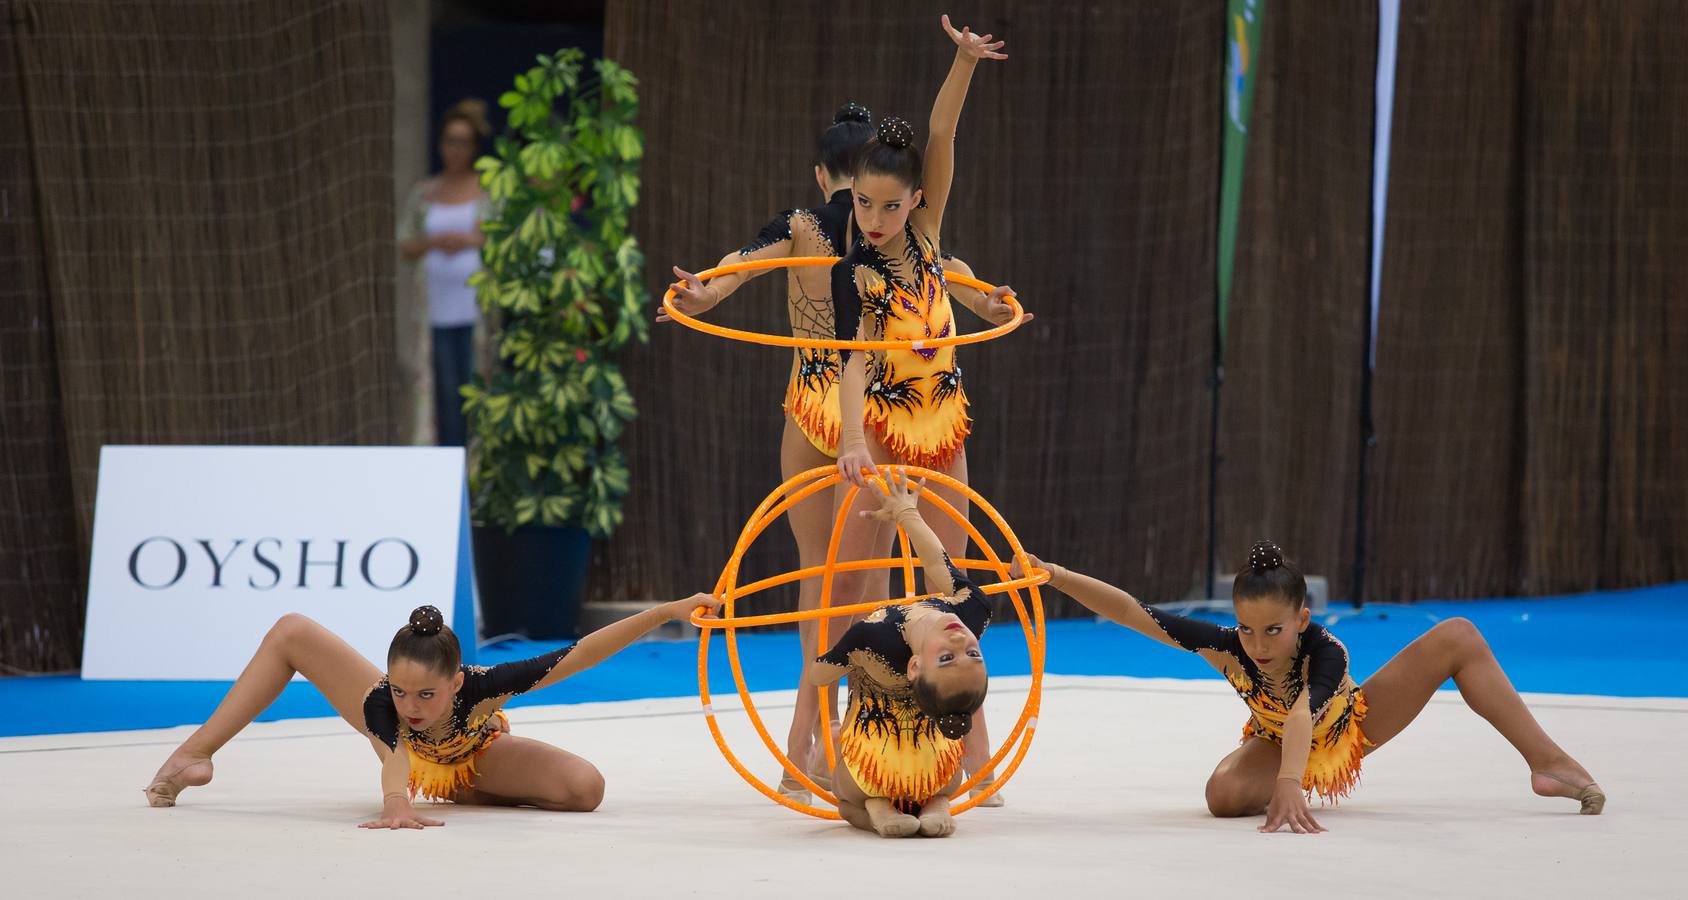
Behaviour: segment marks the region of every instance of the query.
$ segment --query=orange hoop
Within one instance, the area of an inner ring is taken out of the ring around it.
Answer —
[[[723,599],[722,618],[706,619],[694,615],[690,621],[700,629],[698,675],[703,712],[715,743],[731,767],[754,788],[784,806],[818,818],[840,819],[838,812],[794,801],[758,779],[739,761],[722,736],[711,701],[708,660],[711,631],[723,630],[731,669],[743,708],[764,745],[789,773],[815,795],[836,806],[836,797],[818,786],[783,753],[760,718],[744,679],[736,641],[736,629],[816,619],[819,623],[817,645],[826,646],[829,619],[893,605],[909,604],[933,595],[912,595],[917,558],[911,555],[908,537],[899,526],[900,557],[838,563],[837,556],[841,535],[859,488],[850,487],[835,519],[825,564],[773,577],[744,586],[737,585],[740,563],[758,536],[792,506],[841,482],[835,466],[814,468],[793,477],[766,497],[746,524],[712,594]],[[986,594],[1008,594],[1026,636],[1031,664],[1031,688],[1016,725],[985,766],[958,786],[953,813],[965,812],[993,794],[1012,777],[1029,749],[1037,727],[1045,653],[1044,614],[1038,586],[1049,581],[1048,571],[1029,568],[1026,577],[1009,579],[1009,564],[999,557],[968,519],[934,491],[922,496],[964,528],[973,543],[987,558],[952,560],[959,568],[993,570],[1001,581],[981,587]],[[879,568],[902,569],[905,597],[831,608],[832,577],[838,572]],[[735,615],[735,602],[751,594],[818,575],[822,576],[820,606],[814,610],[741,617]],[[901,471],[905,477],[923,478],[963,494],[994,523],[1008,543],[1012,560],[1028,567],[1023,547],[1000,514],[970,487],[942,473],[914,466],[881,466],[880,471]],[[835,759],[825,687],[817,687],[821,697],[821,736],[830,769]],[[963,799],[985,772],[995,770],[1012,751],[1013,757],[999,777],[978,796]],[[1020,595],[1023,589],[1029,597],[1030,614]],[[876,476],[871,481],[884,492],[884,481]]]
[[[1025,318],[1024,309],[1012,294],[1003,298],[1016,314],[1011,321],[983,331],[952,335],[948,337],[917,340],[856,340],[816,339],[762,333],[730,328],[702,321],[679,311],[674,305],[675,290],[672,286],[663,294],[662,305],[671,318],[693,329],[720,337],[771,346],[814,349],[853,350],[923,350],[985,342],[1007,334],[1017,328]],[[802,266],[832,266],[840,257],[790,257],[740,262],[708,269],[696,274],[701,281],[738,272]],[[946,271],[944,279],[989,293],[997,287],[974,277]]]

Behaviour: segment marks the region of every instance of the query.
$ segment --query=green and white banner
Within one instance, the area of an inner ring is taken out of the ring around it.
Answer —
[[[1218,322],[1221,350],[1226,336],[1249,120],[1258,60],[1259,38],[1266,0],[1229,0],[1226,22],[1227,32],[1227,56],[1225,81],[1224,130],[1218,254]]]

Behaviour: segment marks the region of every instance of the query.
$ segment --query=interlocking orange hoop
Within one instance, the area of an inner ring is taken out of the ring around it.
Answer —
[[[817,645],[827,647],[827,625],[832,617],[865,613],[881,607],[912,603],[933,595],[913,595],[918,557],[911,554],[908,536],[899,528],[899,558],[838,562],[837,556],[841,535],[859,488],[850,487],[834,522],[825,564],[763,579],[742,587],[738,583],[740,562],[760,534],[794,505],[841,482],[835,467],[820,467],[794,476],[765,498],[745,526],[712,594],[724,600],[720,619],[691,618],[701,630],[698,661],[700,697],[710,732],[726,760],[751,786],[782,805],[818,818],[839,819],[837,811],[796,802],[750,774],[724,740],[711,700],[708,665],[711,631],[722,630],[733,677],[744,710],[764,745],[784,768],[817,796],[836,806],[836,797],[822,789],[794,765],[770,735],[757,712],[744,679],[736,639],[736,629],[818,619]],[[1026,635],[1031,666],[1031,687],[1017,723],[983,769],[966,780],[956,792],[955,814],[968,810],[1003,786],[1020,766],[1035,735],[1040,704],[1045,650],[1044,613],[1038,586],[1048,581],[1048,571],[1034,568],[1018,580],[1008,577],[1011,561],[1027,566],[1024,550],[1004,519],[986,500],[968,486],[940,472],[913,466],[892,465],[879,467],[948,487],[962,494],[994,524],[1011,549],[1009,560],[1000,559],[980,532],[961,513],[934,491],[922,496],[964,528],[972,542],[987,558],[954,560],[961,569],[992,571],[1001,581],[981,587],[988,594],[1007,593]],[[901,570],[905,597],[835,607],[830,606],[833,577],[837,572],[885,568]],[[742,617],[735,615],[736,601],[760,591],[818,576],[823,579],[818,609]],[[816,688],[822,695],[821,735],[830,771],[835,759],[825,688]],[[984,772],[996,770],[1012,751],[1012,758],[995,782],[977,796],[964,799]],[[884,492],[884,480],[874,477],[873,483]]]
[[[983,331],[922,340],[828,340],[762,333],[730,328],[703,321],[679,311],[673,304],[675,292],[672,286],[663,295],[662,304],[668,315],[678,322],[699,331],[721,337],[772,346],[815,349],[854,350],[921,350],[985,342],[1002,336],[1017,328],[1025,318],[1024,310],[1013,295],[1003,297],[1015,314],[1013,320]],[[739,272],[789,267],[833,265],[840,257],[790,257],[743,262],[707,269],[696,274],[704,282],[717,276]],[[990,293],[996,286],[972,277],[946,271],[945,280]]]

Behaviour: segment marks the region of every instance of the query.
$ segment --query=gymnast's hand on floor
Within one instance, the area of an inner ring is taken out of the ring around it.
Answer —
[[[870,517],[882,522],[894,522],[902,513],[918,509],[919,497],[927,481],[923,478],[911,485],[905,472],[897,470],[888,470],[884,476],[887,492],[881,499],[879,510],[861,512],[862,517]]]
[[[1005,54],[995,52],[1005,45],[1004,41],[991,41],[994,35],[988,34],[982,36],[971,33],[970,28],[965,26],[958,32],[952,25],[946,13],[941,18],[943,28],[961,52],[975,59],[983,59],[1004,60],[1008,58]]]
[[[395,798],[387,800],[380,818],[363,823],[358,827],[366,829],[387,829],[391,830],[408,829],[420,830],[426,827],[445,825],[443,821],[423,817],[417,814],[407,799]]]
[[[714,287],[706,284],[696,275],[674,266],[673,273],[683,280],[672,285],[675,292],[673,304],[683,314],[694,317],[703,314],[721,301]],[[660,323],[673,320],[664,307],[655,320]]]
[[[1305,793],[1297,780],[1289,778],[1278,778],[1267,812],[1267,822],[1257,830],[1263,833],[1276,833],[1286,826],[1296,834],[1311,834],[1327,831],[1313,819],[1307,806]]]

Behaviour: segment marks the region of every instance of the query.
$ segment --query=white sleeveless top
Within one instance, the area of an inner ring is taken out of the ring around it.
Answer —
[[[423,260],[426,278],[430,322],[433,327],[459,327],[473,324],[479,319],[474,290],[467,285],[467,279],[481,268],[480,248],[468,248],[452,254],[436,249],[428,251]],[[473,200],[456,204],[432,203],[427,208],[424,227],[427,234],[474,231],[478,229],[477,202]]]

